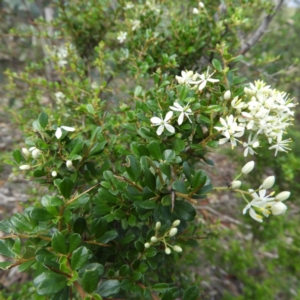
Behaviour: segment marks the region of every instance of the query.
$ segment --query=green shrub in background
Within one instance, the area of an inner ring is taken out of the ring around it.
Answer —
[[[15,150],[9,163],[26,172],[32,180],[46,187],[38,203],[0,223],[1,230],[7,234],[1,239],[1,254],[11,259],[0,264],[5,269],[18,266],[21,271],[32,269],[33,281],[37,294],[55,299],[103,299],[108,297],[131,299],[199,299],[199,286],[191,284],[192,280],[176,273],[176,263],[192,247],[197,248],[198,242],[214,234],[213,230],[197,221],[195,205],[206,199],[208,192],[229,190],[240,194],[247,203],[244,212],[260,223],[265,216],[283,214],[287,208],[283,201],[289,197],[289,192],[265,193],[273,186],[275,179],[272,175],[251,185],[255,189],[246,189],[239,179],[253,170],[254,161],[247,163],[227,187],[214,187],[200,163],[214,165],[207,155],[221,144],[229,142],[232,147],[242,144],[246,156],[259,152],[264,138],[276,152],[287,151],[289,140],[283,140],[283,133],[291,123],[294,104],[285,94],[271,88],[260,81],[249,85],[232,67],[243,58],[239,53],[241,47],[238,36],[240,30],[248,31],[250,27],[248,7],[257,10],[266,9],[270,15],[275,7],[255,1],[244,2],[228,1],[224,7],[214,0],[208,4],[189,2],[179,5],[170,1],[155,2],[89,1],[84,4],[80,1],[58,1],[53,9],[57,16],[50,25],[38,19],[32,33],[40,37],[45,57],[43,61],[28,64],[22,72],[7,71],[9,82],[7,88],[13,101],[21,106],[12,114],[26,135],[25,146]],[[249,250],[231,268],[244,281],[254,260]],[[245,290],[245,298],[272,297],[272,293],[249,280],[249,286],[255,286],[255,292]],[[219,263],[223,265],[235,259],[242,250],[236,241]]]

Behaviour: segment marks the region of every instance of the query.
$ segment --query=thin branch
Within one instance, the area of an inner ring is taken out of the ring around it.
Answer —
[[[239,52],[239,54],[244,54],[250,50],[258,41],[263,35],[266,31],[269,25],[273,18],[276,14],[282,5],[284,1],[285,0],[279,0],[272,14],[267,15],[262,21],[260,25],[257,29],[252,35],[247,42],[243,43],[243,44]]]

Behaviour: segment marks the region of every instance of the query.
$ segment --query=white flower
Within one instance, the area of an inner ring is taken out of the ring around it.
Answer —
[[[175,76],[175,77],[179,84],[185,84],[189,86],[189,85],[194,83],[194,81],[196,78],[197,74],[193,74],[195,73],[192,71],[181,71],[181,75],[183,76],[179,77],[181,76]]]
[[[65,45],[61,45],[63,46],[60,46],[57,50],[56,54],[58,59],[58,64],[61,68],[62,67],[67,64],[67,60],[66,59],[68,55],[68,51]]]
[[[32,152],[32,157],[35,159],[39,158],[41,154],[41,151],[38,149],[34,149]]]
[[[140,24],[141,24],[140,20],[133,20],[131,21],[132,25],[132,30],[134,31],[140,28]]]
[[[73,164],[71,160],[67,160],[66,163],[67,170],[68,169],[70,170],[73,169]]]
[[[231,187],[232,189],[236,189],[240,188],[240,187],[242,183],[241,181],[236,180],[231,182]]]
[[[27,160],[28,157],[29,159],[30,154],[29,150],[26,148],[22,148],[22,152]]]
[[[64,94],[60,91],[57,92],[53,95],[55,95],[57,104],[61,104],[62,103],[62,99],[63,100],[66,98]]]
[[[148,242],[144,244],[144,246],[146,249],[150,247],[150,244]]]
[[[62,129],[69,132],[74,132],[75,130],[75,128],[66,126],[61,126],[57,128],[55,134],[56,138],[59,139],[61,138],[62,134]]]
[[[152,236],[150,240],[152,240],[150,241],[154,243],[157,242],[157,237],[153,236]]]
[[[168,124],[168,121],[172,118],[173,112],[171,111],[169,111],[166,115],[164,119],[156,117],[153,117],[149,120],[151,120],[153,126],[159,126],[156,132],[158,134],[156,135],[161,135],[165,128],[171,133],[175,133],[175,129],[172,125]]]
[[[161,222],[156,222],[155,227],[156,230],[160,229],[161,225]]]
[[[253,148],[257,148],[259,146],[259,142],[257,140],[257,135],[254,136],[253,140],[251,140],[252,136],[252,134],[250,134],[248,138],[248,143],[244,142],[243,145],[244,149],[245,148],[244,152],[244,156],[247,157],[248,153],[250,153],[252,155],[257,153],[253,150]]]
[[[170,238],[171,237],[176,235],[178,231],[178,229],[176,228],[172,228],[169,233]]]
[[[126,10],[130,9],[134,7],[134,4],[131,2],[129,2],[125,4],[124,9],[125,10]]]
[[[180,246],[176,245],[175,246],[174,244],[173,249],[175,252],[180,252],[178,253],[182,252],[182,248]]]
[[[223,126],[224,127],[213,127],[219,131],[223,131],[220,133],[226,137],[219,140],[219,144],[223,144],[230,140],[231,144],[232,144],[232,148],[236,146],[237,137],[241,137],[244,133],[244,127],[238,126],[236,120],[235,122],[234,117],[235,116],[231,115],[226,117],[226,121],[222,118],[220,118],[220,121]]]
[[[275,181],[275,176],[270,176],[268,177],[264,180],[262,186],[261,184],[260,189],[269,189],[274,185]]]
[[[119,43],[122,43],[126,40],[127,36],[127,32],[125,32],[121,31],[121,33],[120,31],[117,37],[118,42],[119,40]]]
[[[284,203],[280,202],[279,202],[275,203],[275,204],[271,206],[271,210],[273,215],[280,215],[285,213],[287,209],[287,207]]]
[[[57,172],[56,171],[52,171],[51,174],[52,177],[56,177],[57,176]]]
[[[181,125],[183,123],[184,117],[185,115],[189,120],[191,124],[192,122],[189,117],[189,115],[192,115],[192,112],[189,105],[187,104],[186,106],[182,107],[178,102],[174,102],[174,106],[170,106],[170,110],[171,108],[174,112],[175,111],[181,112],[178,118],[178,125]]]
[[[225,100],[229,100],[231,97],[231,92],[232,91],[228,90],[224,93],[224,98]]]
[[[203,90],[205,87],[207,83],[207,82],[216,83],[214,82],[219,82],[219,79],[214,79],[210,77],[216,72],[214,72],[211,74],[209,74],[209,70],[208,69],[205,75],[204,73],[197,76],[200,77],[200,80],[198,81],[193,82],[199,84],[198,90]]]
[[[168,256],[171,252],[171,249],[167,247],[165,248],[165,252]]]
[[[180,225],[180,220],[178,219],[179,220],[175,220],[172,224],[173,227],[176,227]]]
[[[193,14],[199,14],[199,10],[197,8],[193,8]]]
[[[278,135],[277,139],[277,143],[274,145],[268,148],[271,149],[276,149],[274,157],[275,156],[277,156],[278,151],[281,152],[288,152],[286,151],[291,149],[287,147],[288,145],[291,141],[290,139],[284,140],[282,142],[282,135]]]
[[[29,170],[31,168],[30,165],[22,165],[18,167],[20,168],[18,169],[23,170]]]
[[[247,174],[251,172],[253,170],[255,163],[254,161],[251,161],[249,162],[245,165],[244,166],[241,171],[243,174]]]
[[[291,193],[289,191],[286,191],[279,193],[275,198],[276,201],[284,201],[289,198]]]

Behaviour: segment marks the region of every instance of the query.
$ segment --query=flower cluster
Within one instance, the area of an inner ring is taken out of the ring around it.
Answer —
[[[243,214],[245,214],[249,211],[250,216],[255,220],[259,222],[263,222],[263,216],[267,217],[271,214],[276,215],[281,215],[285,213],[288,207],[282,202],[289,198],[291,192],[286,191],[279,193],[276,197],[274,192],[267,194],[267,190],[269,190],[274,185],[275,181],[275,176],[270,176],[266,178],[257,190],[249,189],[247,193],[239,189],[242,183],[241,181],[237,180],[241,175],[250,173],[254,167],[254,161],[249,162],[242,168],[241,173],[237,177],[231,184],[231,188],[242,194],[247,204],[243,210]],[[248,198],[251,197],[250,201]]]
[[[159,231],[161,227],[161,222],[156,222],[155,229],[155,235],[150,238],[150,242],[145,242],[144,246],[146,249],[153,245],[157,245],[159,243],[163,243],[165,248],[165,252],[166,254],[170,254],[171,253],[171,249],[176,252],[182,252],[182,248],[180,246],[176,245],[171,245],[166,242],[166,238],[175,236],[177,234],[178,230],[177,228],[180,224],[180,220],[175,220],[172,224],[172,226],[161,236],[159,236]]]
[[[264,136],[271,145],[268,149],[275,149],[275,157],[279,151],[287,152],[290,139],[283,140],[283,136],[288,126],[290,126],[293,119],[294,113],[292,109],[295,105],[286,93],[280,92],[271,88],[261,81],[255,81],[254,84],[250,83],[250,87],[244,89],[246,95],[245,99],[240,99],[236,96],[231,102],[231,106],[234,111],[234,114],[227,116],[226,119],[220,118],[220,122],[223,127],[218,126],[214,127],[226,138],[219,139],[219,144],[223,144],[229,140],[234,148],[238,142],[242,143],[244,149],[244,156],[256,153],[254,149],[258,147],[260,143],[260,137]],[[249,135],[247,142],[241,142],[237,139],[242,137],[248,129]]]

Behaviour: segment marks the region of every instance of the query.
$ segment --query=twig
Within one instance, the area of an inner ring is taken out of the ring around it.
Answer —
[[[273,18],[276,14],[282,5],[284,1],[285,0],[279,0],[272,14],[267,15],[262,21],[260,25],[247,42],[243,43],[243,44],[239,52],[239,54],[244,54],[252,48],[264,34]]]

